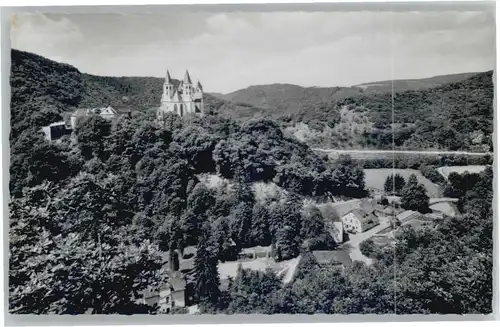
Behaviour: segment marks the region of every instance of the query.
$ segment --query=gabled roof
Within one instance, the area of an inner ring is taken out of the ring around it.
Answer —
[[[72,113],[72,116],[77,116],[94,114],[98,112],[100,112],[104,110],[108,110],[112,112],[113,114],[117,114],[118,113],[116,109],[110,106],[105,107],[85,108],[80,108],[76,110]]]
[[[418,217],[422,215],[419,212],[410,210],[405,210],[407,211],[401,212],[401,213],[397,215],[397,219],[402,222],[407,220],[413,217]]]
[[[186,70],[185,75],[183,81],[184,83],[188,84],[192,84],[190,76],[188,70]]]
[[[362,224],[367,222],[372,221],[378,222],[378,217],[376,216],[372,213],[367,213],[364,211],[360,209],[355,209],[349,212],[355,215],[355,216]]]
[[[172,100],[175,101],[179,102],[180,101],[181,101],[179,93],[177,90],[174,90],[174,92],[172,96]]]
[[[197,83],[197,88],[201,90],[202,92],[203,90],[203,88],[199,80]]]
[[[62,121],[58,122],[55,122],[48,125],[48,127],[63,126],[67,125],[66,124],[66,122]]]
[[[341,264],[345,266],[349,266],[352,264],[352,260],[347,252],[343,250],[335,250],[331,251],[325,250],[327,251],[313,251],[312,253],[319,264]]]

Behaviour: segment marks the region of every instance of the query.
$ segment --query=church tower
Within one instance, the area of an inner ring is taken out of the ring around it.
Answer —
[[[166,112],[174,112],[182,118],[195,115],[196,116],[204,116],[203,95],[203,89],[199,80],[196,85],[193,84],[188,70],[186,70],[183,80],[176,86],[174,81],[171,77],[168,69],[166,75],[163,85],[163,93],[161,99],[161,104],[157,111],[157,117],[159,121],[162,121]]]

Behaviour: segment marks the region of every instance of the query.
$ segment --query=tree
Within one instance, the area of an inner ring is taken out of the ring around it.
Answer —
[[[92,116],[80,123],[76,129],[76,134],[78,142],[78,145],[84,158],[89,159],[94,156],[97,156],[103,159],[106,141],[111,131],[111,123],[107,120],[98,115],[92,115]]]
[[[58,194],[46,186],[27,189],[24,197],[11,203],[11,242],[9,266],[10,311],[14,313],[61,314],[81,314],[90,312],[104,314],[118,313],[122,314],[147,313],[149,309],[145,306],[137,304],[136,300],[142,290],[149,286],[156,287],[163,281],[159,274],[161,262],[157,248],[145,240],[138,246],[129,241],[131,238],[126,227],[112,218],[120,212],[112,204],[112,200],[105,196],[106,192],[99,189],[88,180],[79,178],[71,184],[75,192],[62,191]],[[103,216],[95,216],[98,211]]]
[[[392,174],[387,177],[385,182],[384,185],[384,190],[388,193],[399,195],[404,187],[405,186],[405,182],[404,177],[397,173],[394,175]]]
[[[235,203],[231,211],[231,220],[233,240],[240,249],[250,245],[250,234],[252,223],[253,208],[255,201],[253,192],[251,189],[248,178],[244,170],[242,161],[240,161],[235,174],[236,185],[235,186]]]
[[[401,206],[405,209],[409,210],[413,210],[425,213],[429,211],[429,198],[426,193],[426,189],[424,185],[418,183],[416,175],[412,174],[409,179],[408,182],[402,191],[401,200]]]
[[[194,290],[197,301],[204,310],[214,309],[218,302],[220,294],[219,285],[220,287],[220,282],[218,268],[217,251],[213,239],[210,225],[207,222],[203,227],[197,247],[197,251],[194,263],[194,268],[196,281]]]
[[[271,244],[271,235],[269,219],[269,212],[266,207],[261,204],[256,202],[253,208],[252,217],[252,226],[250,232],[250,241],[252,245],[261,246],[267,246]]]

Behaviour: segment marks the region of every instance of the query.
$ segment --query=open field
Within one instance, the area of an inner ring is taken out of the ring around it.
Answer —
[[[442,213],[452,217],[456,216],[457,212],[457,210],[454,204],[446,202],[442,202],[431,205],[430,204],[430,209],[437,211],[442,212]]]
[[[423,184],[427,190],[428,197],[441,197],[441,191],[439,187],[428,179],[422,175],[420,171],[412,169],[394,169],[384,168],[382,169],[364,169],[365,175],[365,179],[366,187],[375,189],[383,191],[386,178],[392,174],[399,174],[404,177],[406,182],[407,182],[411,174],[415,174],[419,182]]]
[[[249,269],[261,271],[265,271],[267,268],[271,268],[276,273],[278,277],[282,277],[284,283],[290,282],[292,278],[300,259],[300,255],[299,257],[292,259],[283,261],[278,263],[274,259],[268,258],[259,258],[251,260],[242,260],[230,262],[219,263],[218,268],[221,279],[226,279],[229,277],[235,278],[237,275],[238,266],[240,263],[243,269]]]
[[[451,172],[455,172],[459,174],[462,174],[466,172],[466,171],[470,173],[479,173],[483,171],[486,167],[487,166],[481,165],[471,165],[467,166],[449,166],[439,167],[438,170],[439,174],[440,173],[447,179],[449,175]]]

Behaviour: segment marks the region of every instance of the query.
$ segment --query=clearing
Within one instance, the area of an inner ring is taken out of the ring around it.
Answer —
[[[427,191],[427,195],[432,198],[436,198],[441,197],[441,191],[439,187],[428,179],[422,175],[422,174],[419,170],[409,169],[401,169],[384,168],[380,169],[364,169],[365,175],[365,179],[366,187],[379,190],[384,192],[384,185],[386,178],[392,174],[399,174],[404,177],[405,181],[407,182],[411,174],[415,174],[417,178],[418,182],[424,185]]]
[[[437,168],[438,172],[442,175],[447,179],[448,179],[449,174],[452,172],[457,172],[455,173],[462,174],[466,172],[466,171],[470,173],[479,173],[485,170],[486,166],[482,165],[470,165],[468,166],[446,166]]]
[[[218,268],[221,280],[226,279],[229,277],[235,278],[237,275],[238,265],[241,264],[243,269],[249,269],[253,270],[264,271],[268,268],[270,268],[276,273],[279,278],[280,276],[285,284],[291,281],[301,257],[300,256],[293,259],[277,262],[273,259],[269,258],[259,258],[251,260],[242,260],[230,262],[219,263]]]

